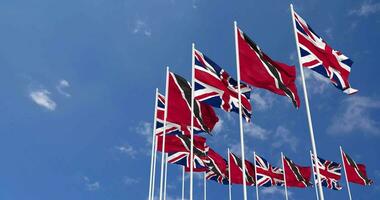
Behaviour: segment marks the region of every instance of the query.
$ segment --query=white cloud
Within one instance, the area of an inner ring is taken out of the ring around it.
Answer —
[[[148,143],[148,144],[152,144],[152,136],[153,132],[152,127],[152,123],[146,122],[140,122],[136,128],[135,127],[135,131],[139,134],[140,134],[145,137]]]
[[[125,154],[132,158],[135,158],[135,156],[137,153],[137,152],[133,147],[133,146],[126,144],[125,144],[121,146],[116,146],[115,149],[116,149],[121,153]]]
[[[262,194],[265,195],[280,195],[285,196],[285,192],[284,188],[274,187],[264,187],[261,191]],[[288,197],[291,197],[292,195],[292,194],[288,189]]]
[[[213,133],[217,134],[221,132],[223,128],[223,123],[225,122],[221,119],[219,119],[219,120],[215,126],[213,130]]]
[[[333,39],[332,30],[331,26],[330,28],[325,29],[324,32],[329,39]]]
[[[123,180],[124,184],[127,185],[133,185],[139,183],[140,181],[141,180],[130,177],[124,177]]]
[[[68,93],[64,91],[64,89],[70,87],[70,85],[68,81],[63,79],[61,80],[60,80],[58,85],[56,87],[57,91],[62,95],[66,97],[70,97],[72,96]]]
[[[244,133],[249,136],[254,138],[262,140],[266,140],[270,134],[270,131],[267,130],[263,128],[258,125],[255,125],[251,123],[246,123],[245,121],[243,125],[244,131]]]
[[[49,97],[50,93],[48,90],[44,89],[40,89],[32,91],[31,91],[29,95],[32,100],[38,105],[43,107],[51,111],[54,111],[56,108],[57,104]]]
[[[95,191],[99,189],[100,187],[100,183],[98,181],[92,182],[90,180],[87,176],[84,176],[83,179],[85,183],[86,189],[89,191]]]
[[[271,108],[275,100],[275,99],[273,95],[275,94],[264,91],[262,93],[261,91],[259,92],[256,90],[252,92],[250,98],[252,99],[253,105],[253,110],[257,110],[262,111]]]
[[[375,120],[371,116],[371,111],[380,109],[380,100],[374,100],[368,97],[356,96],[350,96],[342,102],[341,107],[333,118],[331,125],[328,128],[328,132],[332,134],[347,134],[355,130],[357,131],[361,131],[365,133],[369,133],[375,135],[380,135],[380,130],[379,128],[380,122]]]
[[[304,74],[308,91],[310,91],[314,94],[321,94],[325,92],[326,88],[330,87],[331,85],[330,80],[327,78],[323,76],[318,73],[308,69],[304,69]],[[301,75],[300,77],[299,75],[298,80],[302,86]]]
[[[133,34],[142,34],[148,37],[149,37],[153,34],[152,33],[149,27],[146,22],[140,19],[139,19],[135,21],[134,27],[132,31]]]
[[[351,11],[348,13],[352,15],[363,16],[368,16],[372,14],[374,14],[380,12],[380,3],[374,3],[371,1],[365,1],[361,4],[360,8],[351,10]]]
[[[277,128],[273,137],[273,141],[272,145],[274,148],[278,148],[287,145],[285,146],[289,146],[291,150],[295,152],[299,141],[298,140],[294,135],[292,135],[288,129],[282,126],[277,127]]]

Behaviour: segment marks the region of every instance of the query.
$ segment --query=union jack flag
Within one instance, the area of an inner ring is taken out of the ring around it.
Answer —
[[[212,149],[210,147],[209,150],[207,154],[208,160],[207,164],[208,166],[208,170],[206,173],[206,179],[215,181],[222,184],[229,184],[227,166],[227,161],[221,156]]]
[[[255,154],[256,180],[257,178],[256,182],[258,186],[268,187],[275,186],[283,186],[284,184],[284,176],[282,168],[274,167],[268,162],[263,158]]]
[[[227,112],[234,112],[239,113],[238,86],[237,81],[232,78],[227,72],[199,51],[194,49],[195,63],[195,98],[200,101],[210,105],[216,107],[220,108]],[[251,88],[245,84],[240,83],[241,87],[241,94],[242,114],[246,121],[250,120],[252,112],[250,101],[250,94]]]
[[[358,90],[351,88],[349,81],[349,76],[353,62],[353,61],[339,51],[332,49],[320,36],[315,33],[311,27],[307,24],[305,20],[300,17],[296,12],[292,12],[294,13],[294,21],[296,29],[296,35],[298,43],[299,50],[301,56],[300,61],[303,67],[309,68],[318,73],[330,79],[333,85],[347,94],[352,94],[357,92]]]
[[[331,161],[325,160],[319,157],[317,159],[318,161],[318,165],[317,165],[319,169],[322,186],[335,190],[341,190],[342,188],[339,183],[338,180],[340,180],[341,176],[341,164]],[[313,168],[316,182],[318,182],[318,180],[316,172],[316,167],[314,157],[314,155],[310,155],[312,156]]]
[[[168,155],[167,162],[172,164],[176,164],[184,166],[188,169],[185,170],[188,171],[191,165],[189,164],[191,163],[190,152],[186,151],[180,151],[182,152],[169,153]],[[207,158],[206,153],[199,150],[195,150],[194,148],[194,157],[193,168],[194,172],[207,171],[208,167],[207,166]]]

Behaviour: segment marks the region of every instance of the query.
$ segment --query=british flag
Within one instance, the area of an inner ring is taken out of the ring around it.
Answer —
[[[301,56],[300,61],[302,66],[311,69],[316,72],[330,79],[333,85],[347,94],[352,94],[357,92],[358,90],[351,88],[349,81],[349,77],[353,61],[339,51],[332,49],[320,36],[315,33],[311,27],[307,24],[305,20],[300,17],[296,12],[293,12],[294,16],[295,29],[300,55]]]
[[[282,169],[277,167],[273,167],[270,163],[263,158],[255,154],[255,158],[256,176],[256,182],[258,186],[268,187],[275,186],[283,186],[284,184],[284,176],[283,171]]]
[[[190,166],[191,161],[190,156],[190,152],[186,151],[180,151],[182,152],[169,153],[168,155],[167,162],[172,164],[176,164],[180,165],[185,166],[185,168],[189,169],[191,165]],[[207,171],[208,168],[207,163],[207,158],[206,153],[199,150],[195,150],[194,148],[194,157],[193,168],[194,172]]]
[[[220,155],[213,150],[214,149],[209,148],[209,150],[207,154],[208,159],[207,166],[208,164],[208,169],[206,173],[206,179],[215,181],[221,184],[229,184],[227,166],[227,161]]]
[[[227,72],[198,50],[194,50],[195,62],[195,98],[200,101],[210,105],[214,107],[220,108],[227,112],[234,112],[239,113],[238,86],[237,81],[232,78]],[[250,101],[250,94],[251,88],[245,84],[241,83],[241,94],[242,114],[248,122],[250,120],[252,112]]]
[[[342,185],[341,187],[338,181],[339,181],[341,177],[341,164],[331,161],[326,160],[319,157],[318,158],[318,165],[317,165],[319,169],[322,186],[335,190],[342,190]],[[313,168],[316,182],[318,182],[317,179],[318,181],[316,174],[316,167],[314,157],[314,155],[311,155],[313,164]]]

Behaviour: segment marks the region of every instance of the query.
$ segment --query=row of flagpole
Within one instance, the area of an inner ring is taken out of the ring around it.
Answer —
[[[237,22],[235,20],[234,25],[236,62],[238,89],[239,111],[239,119],[240,141],[242,161],[243,192],[243,200],[247,200],[247,194],[246,177],[245,170],[246,172],[245,160],[244,135],[242,115],[241,96],[240,64],[239,55]],[[293,24],[293,29],[295,38],[300,71],[304,96],[309,131],[312,149],[312,153],[314,154],[314,162],[317,163],[318,156],[313,127],[312,119],[311,115],[306,82],[302,65],[300,59],[301,57],[298,44],[298,39],[296,33],[296,26],[294,16],[293,4],[290,5]],[[191,96],[191,118],[190,131],[191,135],[190,158],[190,177],[189,192],[190,200],[193,200],[193,180],[194,154],[193,150],[194,142],[194,78],[194,70],[195,60],[194,56],[195,46],[193,42],[192,47],[192,70],[191,89],[192,87]],[[161,160],[161,172],[160,181],[159,200],[165,200],[166,198],[167,161],[167,156],[165,153],[165,139],[166,131],[167,107],[165,105],[163,136],[163,140]],[[152,153],[150,170],[151,170],[150,176],[149,195],[150,200],[154,198],[155,178],[156,164],[155,162],[157,153],[156,146],[157,148],[155,132],[155,128],[153,128]],[[316,174],[317,180],[313,182],[317,184],[316,191],[317,199],[324,200],[324,197],[319,169],[320,168],[316,167]],[[185,170],[183,167],[182,178],[182,199],[184,199],[184,186]],[[168,81],[166,81],[165,100],[165,104],[168,105]],[[204,199],[206,199],[206,174],[204,174]],[[231,183],[229,180],[229,199],[231,200]],[[348,182],[346,179],[350,200],[352,199]],[[169,67],[166,68],[166,80],[168,80],[169,72]],[[286,200],[287,198],[286,180],[285,182],[285,188]],[[156,113],[155,111],[154,122],[154,127],[156,123]],[[259,198],[258,190],[256,190],[256,197]],[[158,91],[156,89],[156,103],[157,101],[157,95]],[[228,159],[229,163],[230,159]]]

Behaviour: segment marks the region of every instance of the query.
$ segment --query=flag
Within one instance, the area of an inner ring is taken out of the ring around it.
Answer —
[[[330,80],[333,85],[347,94],[352,94],[357,92],[358,90],[351,88],[349,81],[349,77],[353,61],[339,51],[332,49],[320,36],[315,33],[311,27],[307,24],[305,20],[300,17],[295,11],[294,13],[294,18],[295,22],[296,30],[295,30],[298,43],[299,51],[301,57],[300,62],[302,66],[311,69],[316,72],[330,79]]]
[[[335,190],[342,190],[342,185],[341,187],[338,181],[339,181],[341,177],[341,164],[331,161],[325,160],[321,158],[317,157],[318,163],[318,165],[322,186]],[[315,180],[318,181],[314,156],[313,154],[312,156],[313,170],[314,170],[315,176]]]
[[[208,169],[206,173],[206,179],[215,181],[222,184],[227,184],[229,183],[228,176],[228,169],[227,162],[223,157],[213,150],[214,149],[209,148],[209,150],[207,153],[208,160],[207,165],[208,165]]]
[[[185,79],[180,76],[171,72],[169,73],[168,88],[168,94],[167,121],[176,124],[180,125],[180,129],[186,133],[186,134],[190,134],[191,116],[191,86]],[[202,131],[206,132],[210,134],[215,125],[219,120],[214,111],[212,107],[203,103],[194,100],[194,106],[193,110],[194,114],[194,129],[198,131]]]
[[[159,93],[158,94],[156,109],[157,116],[156,117],[156,125],[155,134],[158,136],[162,136],[164,127],[163,125],[164,123],[165,103],[165,96]],[[183,134],[180,129],[180,125],[178,125],[174,123],[166,122],[166,128],[165,130],[166,134]]]
[[[234,154],[232,153],[230,153],[230,164],[229,168],[231,177],[230,176],[231,183],[238,184],[243,184],[242,164],[242,160]],[[253,164],[246,160],[245,161],[245,168],[246,185],[249,185],[254,186],[255,184],[255,179],[254,168]]]
[[[191,161],[190,151],[180,151],[179,152],[171,153],[168,154],[167,162],[172,164],[176,164],[180,165],[185,166],[185,171],[190,171]],[[208,168],[207,163],[207,148],[206,147],[206,151],[202,151],[196,148],[195,147],[193,152],[194,154],[193,171],[196,172],[203,172],[207,171]]]
[[[284,156],[283,158],[286,186],[289,187],[297,187],[304,188],[312,185],[310,182],[311,168],[309,167],[303,167],[296,164],[291,160],[288,158]]]
[[[345,167],[346,175],[349,182],[356,183],[362,185],[370,185],[374,182],[372,180],[368,178],[366,171],[366,166],[363,164],[358,164],[349,156],[344,152],[342,150],[343,163]]]
[[[165,138],[165,147],[164,152],[169,153],[181,152],[182,151],[186,152],[190,152],[191,146],[191,139],[189,136],[178,134],[180,135],[166,135]],[[194,135],[194,150],[199,150],[203,152],[206,152],[206,140],[205,138],[200,136]],[[158,151],[162,151],[163,136],[158,136],[157,139],[157,145]]]
[[[269,90],[279,95],[288,96],[291,100],[295,107],[300,107],[300,102],[295,82],[296,80],[296,70],[294,66],[289,66],[283,63],[278,62],[274,61],[263,52],[244,32],[237,28],[238,46],[238,53],[239,57],[240,67],[241,80],[253,86]]]
[[[200,101],[210,105],[214,107],[220,108],[227,112],[234,112],[239,113],[238,83],[227,72],[198,50],[194,50],[195,62],[194,70],[195,84],[195,98]],[[242,113],[244,118],[245,116],[246,121],[250,121],[252,110],[250,102],[250,94],[251,88],[245,84],[240,83],[241,87],[241,93]]]
[[[284,185],[284,176],[282,168],[274,167],[268,162],[263,158],[255,154],[255,158],[256,176],[257,185],[260,186],[267,187],[276,186],[280,186]]]

